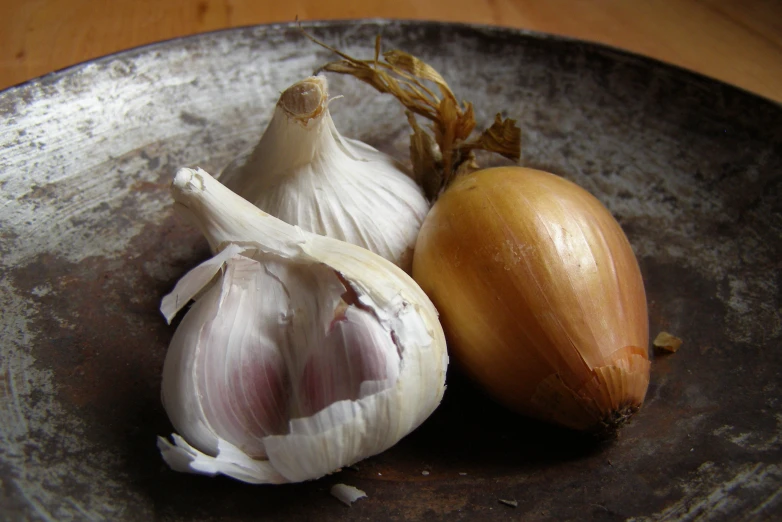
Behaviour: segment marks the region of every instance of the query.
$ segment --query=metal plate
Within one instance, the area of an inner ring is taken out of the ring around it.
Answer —
[[[173,215],[167,188],[177,167],[197,165],[216,172],[258,138],[280,91],[333,57],[304,40],[292,25],[264,26],[201,35],[137,49],[61,71],[0,93],[0,311],[0,518],[7,520],[407,520],[568,520],[707,520],[770,519],[782,513],[782,373],[780,260],[782,256],[782,108],[719,83],[659,63],[595,45],[510,30],[427,23],[373,21],[309,25],[318,36],[354,54],[369,57],[375,33],[383,33],[387,48],[398,47],[428,60],[448,78],[457,94],[476,103],[478,120],[487,123],[498,109],[518,119],[523,130],[523,163],[567,176],[597,195],[621,221],[638,255],[648,289],[652,335],[664,329],[685,338],[678,354],[656,358],[646,405],[615,442],[602,445],[520,418],[491,403],[451,368],[445,402],[419,430],[385,453],[339,473],[311,483],[269,488],[169,471],[155,449],[155,436],[172,431],[159,401],[161,366],[172,332],[157,310],[159,300],[184,272],[208,256],[207,246],[195,231]],[[406,158],[407,133],[402,112],[394,102],[347,78],[333,77],[332,93],[346,96],[331,105],[337,125],[344,133]],[[329,486],[340,481],[365,489],[369,496],[349,509],[328,495]],[[499,503],[498,498],[519,501],[516,508]]]

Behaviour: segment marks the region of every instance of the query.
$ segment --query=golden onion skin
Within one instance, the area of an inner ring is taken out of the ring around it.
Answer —
[[[637,260],[621,227],[598,200],[576,184],[547,172],[517,167],[501,167],[478,171],[457,179],[437,200],[420,229],[414,254],[413,277],[437,306],[448,341],[449,354],[465,371],[499,401],[524,414],[578,430],[613,430],[641,406],[649,383],[648,320],[645,292]]]

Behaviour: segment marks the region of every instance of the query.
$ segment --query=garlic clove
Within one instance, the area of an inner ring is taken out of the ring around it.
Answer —
[[[226,262],[224,276],[221,281],[220,307],[218,315],[203,324],[198,346],[202,348],[194,355],[198,368],[196,385],[202,394],[201,405],[213,431],[251,456],[265,457],[263,437],[269,434],[284,432],[287,421],[287,377],[283,357],[276,348],[280,343],[274,328],[268,328],[267,321],[275,321],[279,308],[276,301],[285,298],[285,290],[277,279],[267,273],[257,261],[239,255]],[[203,349],[213,343],[220,345],[222,349],[213,350]],[[264,288],[264,292],[258,292],[257,288]]]
[[[398,375],[399,357],[390,334],[379,325],[369,313],[358,308],[348,308],[343,317],[335,319],[326,336],[323,350],[312,354],[305,364],[300,385],[305,416],[309,416],[340,400],[354,400],[380,391],[396,380]]]
[[[174,469],[207,474],[221,473],[244,481],[275,483],[313,479],[388,448],[426,419],[441,401],[447,360],[443,334],[433,306],[417,285],[398,267],[361,247],[309,233],[267,215],[200,170],[181,169],[171,188],[178,208],[199,225],[217,255],[191,271],[163,301],[162,310],[170,316],[191,297],[197,297],[174,336],[164,365],[163,403],[180,437],[158,443],[165,459]]]
[[[409,270],[417,233],[429,209],[429,204],[419,186],[411,179],[403,166],[392,158],[364,143],[342,137],[335,127],[328,108],[327,82],[324,76],[306,78],[290,87],[281,95],[271,120],[260,141],[248,158],[240,158],[224,170],[219,177],[221,182],[268,213],[308,231],[346,241],[366,248]]]

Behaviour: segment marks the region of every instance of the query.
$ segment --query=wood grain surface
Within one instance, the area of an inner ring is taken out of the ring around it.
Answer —
[[[466,22],[516,27],[569,36],[608,44],[684,67],[782,102],[782,0],[371,0],[0,0],[0,90],[61,68],[110,53],[169,38],[231,27],[293,20],[297,15],[302,20],[382,17]]]

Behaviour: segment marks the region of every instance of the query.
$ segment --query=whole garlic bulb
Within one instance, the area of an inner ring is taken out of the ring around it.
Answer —
[[[285,483],[317,478],[387,449],[419,425],[433,412],[442,398],[447,361],[444,337],[433,305],[419,287],[398,267],[365,249],[327,237],[311,234],[263,213],[200,170],[181,169],[171,186],[177,209],[190,216],[206,236],[216,256],[187,273],[163,301],[161,310],[169,321],[192,297],[200,294],[175,333],[164,366],[162,392],[164,406],[179,435],[173,435],[173,443],[159,437],[158,445],[166,462],[175,470],[213,475],[220,473],[251,483]]]
[[[409,272],[417,233],[430,206],[421,189],[398,162],[364,143],[342,137],[337,130],[328,109],[327,81],[323,76],[308,78],[293,85],[282,93],[269,124],[249,158],[241,158],[224,170],[219,177],[222,183],[269,214],[311,232],[359,245],[388,259]]]

